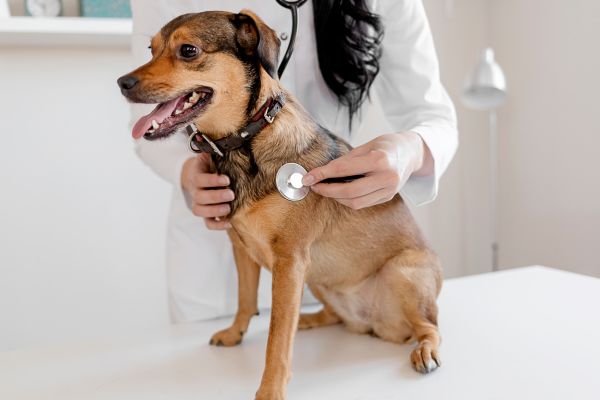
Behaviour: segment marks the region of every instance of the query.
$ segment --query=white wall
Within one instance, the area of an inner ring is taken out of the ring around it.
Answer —
[[[537,263],[600,276],[600,258],[596,255],[600,235],[600,126],[597,121],[600,114],[600,53],[598,43],[600,36],[600,2],[596,0],[503,0],[490,2],[491,28],[491,41],[505,70],[509,84],[508,102],[499,114],[500,178],[500,216],[499,235],[501,267],[511,267]]]
[[[0,48],[0,118],[2,130],[0,154],[0,349],[12,348],[42,341],[65,340],[69,337],[100,334],[105,331],[154,326],[167,322],[164,277],[164,231],[167,207],[168,187],[143,167],[134,154],[128,128],[128,109],[114,81],[131,67],[128,49],[32,48]]]
[[[489,242],[489,215],[487,159],[487,138],[485,134],[487,123],[484,114],[467,110],[461,105],[459,97],[464,78],[476,60],[479,52],[487,43],[487,2],[478,0],[424,0],[436,44],[441,67],[442,80],[454,102],[457,109],[460,139],[460,145],[454,160],[441,181],[438,199],[434,203],[414,210],[417,217],[433,248],[439,253],[446,277],[450,277],[483,272],[491,270],[491,259]]]
[[[459,96],[462,80],[475,63],[478,53],[484,46],[492,45],[508,79],[509,95],[499,114],[499,161],[500,165],[498,210],[499,214],[498,229],[500,267],[505,268],[536,264],[542,264],[600,277],[600,260],[595,253],[595,245],[600,237],[600,158],[596,154],[600,146],[600,130],[594,120],[600,113],[598,94],[600,90],[600,52],[596,51],[600,34],[600,2],[593,0],[501,0],[476,1],[462,0],[425,0],[442,67],[442,77],[457,107],[461,142],[457,156],[442,182],[438,201],[415,211],[426,233],[441,256],[447,277],[489,271],[491,267],[489,204],[489,135],[485,113],[467,110],[460,103]],[[454,12],[447,15],[444,5],[453,4]]]

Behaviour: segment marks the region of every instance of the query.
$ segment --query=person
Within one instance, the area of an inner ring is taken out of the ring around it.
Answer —
[[[297,39],[294,52],[281,81],[283,86],[294,95],[318,123],[357,146],[349,153],[308,173],[302,182],[320,195],[330,197],[355,210],[390,200],[398,191],[410,204],[419,205],[432,201],[437,193],[438,183],[456,151],[458,139],[454,106],[440,81],[438,63],[422,0],[312,0],[300,7]],[[191,154],[184,134],[178,134],[157,142],[136,140],[136,153],[157,174],[172,184],[173,188],[167,235],[167,278],[171,319],[175,322],[200,320],[234,313],[237,305],[237,278],[230,244],[227,236],[229,205],[235,194],[228,186],[228,177],[211,173],[208,168],[208,154]],[[284,54],[291,32],[291,14],[274,0],[176,0],[164,1],[132,0],[133,28],[132,49],[136,66],[150,60],[149,41],[169,20],[181,14],[219,9],[234,12],[250,8],[279,34],[282,44],[280,58]],[[269,274],[263,272],[259,292],[259,308],[270,306]],[[324,178],[365,174],[364,178],[349,183],[319,184]],[[132,105],[133,122],[153,106]]]

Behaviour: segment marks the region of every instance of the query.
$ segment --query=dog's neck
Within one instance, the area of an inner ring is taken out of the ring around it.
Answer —
[[[278,81],[272,79],[262,70],[261,88],[251,112],[253,116],[268,100],[284,93],[286,100],[285,104],[272,123],[266,127],[239,149],[226,153],[223,157],[212,155],[213,162],[218,172],[229,176],[232,182],[232,188],[236,194],[236,198],[232,203],[232,214],[241,206],[257,200],[276,190],[275,183],[275,176],[280,166],[288,162],[298,162],[308,169],[312,168],[321,160],[305,160],[302,156],[303,152],[315,143],[317,126],[302,107],[297,103],[296,99],[282,88]]]
[[[302,152],[310,143],[314,136],[315,128],[316,124],[304,109],[291,94],[284,89],[277,80],[272,79],[265,71],[261,69],[261,89],[254,106],[252,110],[252,116],[270,99],[276,98],[280,94],[285,95],[286,103],[275,119],[274,123],[269,127],[264,132],[257,136],[253,142],[253,148],[257,154],[272,153],[273,150],[280,154],[281,158],[290,157]]]

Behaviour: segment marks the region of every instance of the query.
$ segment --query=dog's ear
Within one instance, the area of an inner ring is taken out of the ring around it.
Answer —
[[[256,55],[263,67],[272,78],[277,79],[277,67],[279,55],[280,41],[275,31],[265,24],[264,21],[251,11],[243,9],[240,13],[235,15],[234,24],[237,29],[236,39],[241,48],[245,50],[247,55]]]

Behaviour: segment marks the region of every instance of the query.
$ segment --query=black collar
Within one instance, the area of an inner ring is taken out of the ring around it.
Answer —
[[[282,108],[285,103],[285,94],[280,94],[273,98],[269,98],[251,119],[247,126],[238,132],[229,135],[223,138],[213,141],[205,134],[197,130],[195,125],[191,124],[186,127],[187,132],[189,136],[189,146],[192,151],[196,153],[214,153],[219,156],[224,156],[224,153],[238,149],[248,142],[268,125],[272,123],[275,117]]]

